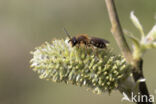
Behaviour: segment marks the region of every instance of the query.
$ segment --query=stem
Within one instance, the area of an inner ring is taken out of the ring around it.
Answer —
[[[141,58],[138,60],[133,60],[132,53],[127,43],[123,33],[122,28],[120,24],[119,17],[118,19],[117,11],[115,5],[114,0],[105,0],[109,16],[111,24],[112,24],[112,28],[111,31],[120,49],[122,53],[126,59],[128,63],[133,63],[133,68],[134,66],[133,73],[133,77],[135,81],[135,83],[138,83],[138,88],[141,95],[146,95],[148,97],[148,101],[150,97],[149,98],[149,94],[146,84],[146,82],[137,82],[139,79],[144,78],[143,71],[143,60]],[[136,104],[152,104],[152,102],[145,102],[145,99],[143,102],[139,102]],[[136,91],[132,91],[130,92],[134,92]],[[132,89],[135,90],[137,89]]]
[[[143,60],[141,59],[137,61],[136,62],[137,65],[136,68],[139,68],[140,72],[141,73],[139,73],[134,70],[133,71],[133,75],[134,79],[136,82],[140,79],[144,79],[143,70]],[[145,81],[137,83],[140,85],[138,85],[139,87],[139,91],[141,95],[146,95],[149,101],[150,98],[148,89]],[[151,104],[153,103],[148,101],[146,102],[139,102],[136,104]],[[142,100],[145,101],[145,100],[146,99]]]
[[[109,15],[110,21],[111,21],[112,27],[111,31],[121,51],[125,58],[126,58],[127,62],[131,63],[132,59],[132,55],[129,47],[124,36],[121,25],[120,26],[120,21],[119,21],[117,13],[114,2],[113,0],[105,0]]]

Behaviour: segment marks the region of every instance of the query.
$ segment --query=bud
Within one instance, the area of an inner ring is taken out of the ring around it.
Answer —
[[[154,25],[152,29],[150,31],[145,37],[145,34],[143,28],[140,22],[139,23],[139,19],[135,16],[133,10],[130,14],[130,17],[132,21],[136,28],[140,31],[141,35],[141,39],[139,39],[133,35],[131,33],[130,38],[132,40],[133,44],[133,59],[137,60],[143,57],[144,53],[148,50],[151,49],[156,48],[156,25]]]

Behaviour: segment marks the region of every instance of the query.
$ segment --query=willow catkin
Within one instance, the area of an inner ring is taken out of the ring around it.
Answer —
[[[64,40],[63,39],[61,40],[55,40],[50,43],[46,42],[42,45],[36,48],[35,51],[34,51],[30,53],[34,56],[33,57],[30,62],[31,62],[31,66],[33,70],[39,74],[39,78],[53,81],[54,82],[63,82],[67,84],[71,84],[79,86],[84,86],[88,88],[93,90],[94,93],[100,94],[107,91],[107,92],[111,92],[111,90],[118,88],[119,83],[130,75],[130,65],[128,65],[123,57],[119,55],[114,55],[111,50],[109,46],[107,48],[103,49],[93,48],[82,46],[76,47],[78,46],[72,47],[69,42],[68,44],[68,39]]]

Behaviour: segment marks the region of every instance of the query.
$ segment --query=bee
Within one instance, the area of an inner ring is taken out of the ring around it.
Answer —
[[[86,34],[80,34],[76,36],[73,37],[72,38],[64,27],[65,34],[66,33],[70,40],[67,42],[70,42],[72,44],[72,48],[73,47],[77,45],[84,44],[84,45],[89,47],[92,46],[99,48],[106,48],[107,46],[108,43],[109,45],[109,41],[107,41],[107,40],[95,37],[88,37],[88,35]]]

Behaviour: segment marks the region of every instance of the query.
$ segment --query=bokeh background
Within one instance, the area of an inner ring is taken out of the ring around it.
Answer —
[[[85,88],[81,88],[76,86],[55,83],[39,79],[37,74],[33,72],[29,66],[29,61],[31,58],[30,51],[33,51],[35,47],[40,45],[46,41],[50,41],[54,38],[64,38],[66,37],[62,29],[65,27],[73,36],[79,33],[86,33],[92,36],[100,37],[109,40],[114,48],[115,53],[120,54],[120,52],[110,32],[111,25],[110,24],[104,0],[0,0],[0,104],[121,104],[121,100],[122,96],[118,91],[114,91],[110,95],[106,93],[99,95],[95,95],[91,92],[86,90]],[[156,0],[115,0],[122,26],[126,29],[132,32],[139,37],[139,33],[136,29],[131,22],[129,18],[130,11],[135,11],[135,13],[140,20],[144,27],[146,33],[150,32],[149,31],[156,22]],[[151,50],[146,53],[144,57],[144,73],[147,80],[148,87],[151,93],[152,94],[156,95],[156,67],[156,50]],[[130,46],[131,44],[128,38],[129,44]],[[123,102],[126,104],[129,102]]]

